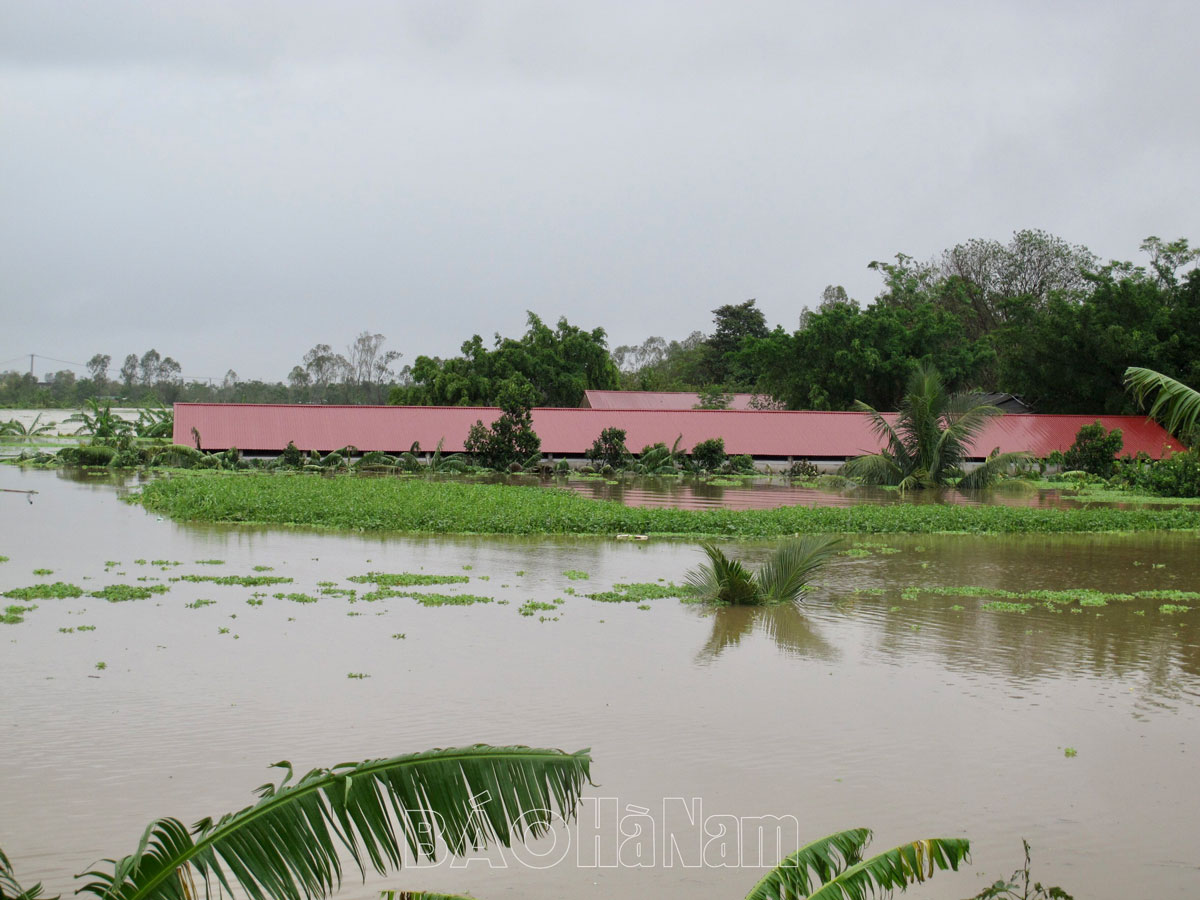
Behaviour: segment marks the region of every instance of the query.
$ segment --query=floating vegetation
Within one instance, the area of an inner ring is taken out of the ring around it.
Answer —
[[[517,570],[514,574],[519,577],[519,576],[523,576],[526,574],[525,570]],[[7,561],[7,557],[6,559],[5,557],[3,561]]]
[[[406,633],[395,633],[391,635],[392,639],[401,640],[406,639]]]
[[[996,600],[983,603],[981,608],[985,610],[1007,612],[1025,613],[1034,608],[1033,604],[1007,601]]]
[[[871,551],[860,547],[856,547],[838,551],[836,555],[854,558],[863,558],[872,556]]]
[[[260,572],[273,571],[275,567],[264,565],[256,565],[252,567],[253,571]]]
[[[9,557],[7,556],[0,555],[0,563],[4,563],[9,561]]]
[[[196,564],[205,565],[224,565],[226,561],[218,559],[202,559],[200,560],[195,560]]]
[[[568,570],[563,572],[563,575],[570,580],[586,580],[590,578],[589,573],[578,570]]]
[[[1159,613],[1168,615],[1184,613],[1190,611],[1191,607],[1190,606],[1174,604],[1164,604],[1159,607]]]
[[[287,600],[298,603],[314,603],[318,602],[318,598],[305,593],[284,593],[280,592],[273,595],[275,599]]]
[[[1077,750],[1072,747],[1066,747],[1064,750],[1064,756],[1067,758],[1073,758],[1077,756]]]
[[[347,673],[347,678],[351,679],[360,680],[365,679],[370,677],[370,675],[366,673],[356,672]]]
[[[246,603],[252,606],[262,606],[263,602],[261,597],[250,596],[252,597],[247,598]]]
[[[661,507],[629,507],[616,502],[590,499],[566,489],[407,479],[281,478],[266,474],[213,475],[152,480],[136,496],[148,509],[184,520],[270,524],[289,524],[372,531],[502,534],[684,534],[735,537],[776,537],[815,533],[1056,533],[1200,529],[1200,507],[1145,508],[1089,507],[1059,508],[945,504],[890,504],[837,507],[796,506],[746,510],[692,510]]]
[[[24,614],[33,611],[38,607],[34,604],[25,606],[19,605],[10,605],[5,607],[0,615],[0,623],[5,624],[18,624],[24,621]]]
[[[114,584],[97,591],[91,592],[89,596],[105,600],[112,603],[136,600],[147,599],[156,594],[161,594],[170,590],[167,585],[134,586],[122,584]]]
[[[553,611],[557,610],[557,604],[538,601],[528,600],[517,611],[523,616],[530,617],[541,611]]]
[[[36,576],[47,576],[53,574],[53,570],[45,568],[36,568],[31,571]]]
[[[95,665],[96,669],[101,671],[107,668],[106,662],[102,661],[98,661]]]
[[[19,588],[14,588],[4,592],[3,596],[11,599],[22,600],[53,599],[70,599],[77,598],[83,595],[83,589],[76,585],[60,582],[48,583]]]
[[[478,603],[490,603],[494,601],[492,597],[470,594],[458,594],[454,595],[435,593],[414,592],[396,593],[395,596],[406,596],[415,599],[423,605],[428,607],[472,605]]]
[[[150,564],[157,567],[166,567],[179,566],[184,564],[180,561],[161,560],[151,560]]]
[[[644,602],[650,600],[668,598],[688,598],[694,595],[694,591],[689,585],[663,584],[650,582],[646,583],[614,584],[611,590],[586,594],[587,598],[602,602]]]
[[[916,601],[923,595],[988,598],[990,602],[981,605],[984,610],[1025,612],[1037,603],[1052,611],[1061,611],[1062,607],[1073,607],[1070,612],[1080,612],[1082,608],[1106,606],[1110,603],[1125,603],[1139,601],[1168,601],[1168,603],[1184,604],[1190,601],[1200,602],[1200,592],[1169,590],[1151,590],[1122,593],[1105,592],[1088,589],[1011,591],[997,588],[973,586],[951,587],[911,587],[904,590],[900,596],[907,601]]]
[[[218,634],[226,634],[230,633],[230,628],[222,626],[218,627]]]
[[[640,610],[650,610],[651,606],[648,604],[639,604],[636,608]]]
[[[197,575],[182,575],[181,580],[191,582],[206,582],[221,585],[251,587],[274,585],[294,582],[291,577],[269,576],[219,576]]]
[[[335,583],[331,582],[320,582],[318,585],[320,596],[335,597],[340,597],[348,599],[351,603],[355,602],[357,594],[357,590],[337,587]]]
[[[400,586],[434,585],[439,584],[465,583],[469,581],[469,577],[460,575],[434,575],[418,573],[390,573],[370,572],[365,575],[351,576],[346,580],[357,583],[368,583],[375,584],[381,587]]]
[[[185,604],[185,608],[192,609],[199,609],[208,606],[213,605],[217,602],[208,598],[201,598],[189,603]]]
[[[96,626],[92,625],[80,625],[76,627],[76,631],[81,632],[88,632],[96,630]]]

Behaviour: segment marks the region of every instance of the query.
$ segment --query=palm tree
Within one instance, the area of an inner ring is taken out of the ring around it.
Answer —
[[[700,545],[709,559],[709,563],[687,573],[686,580],[701,601],[737,605],[794,602],[799,598],[810,578],[832,553],[841,540],[819,537],[810,537],[789,542],[779,548],[757,573],[751,573],[739,560],[731,560],[715,545],[705,542]]]
[[[895,889],[903,890],[912,882],[922,882],[933,875],[936,869],[956,869],[969,856],[969,843],[966,839],[940,838],[925,839],[902,845],[863,861],[862,854],[872,836],[870,829],[858,828],[836,833],[806,845],[788,856],[757,883],[747,895],[746,900],[863,900],[886,894]]]
[[[513,840],[547,833],[554,814],[572,819],[584,784],[590,782],[590,752],[476,745],[470,747],[430,751],[312,770],[293,784],[290,762],[275,763],[287,773],[278,785],[269,782],[256,790],[261,800],[239,812],[201,820],[190,830],[175,818],[158,819],[147,828],[135,853],[112,862],[113,872],[93,870],[78,877],[94,879],[79,888],[103,900],[194,900],[230,894],[235,883],[249,900],[316,900],[330,896],[342,883],[341,851],[347,852],[363,877],[368,866],[380,874],[400,868],[406,847],[414,857],[435,860],[439,838],[454,855],[495,842],[508,848]],[[37,900],[40,885],[25,891],[13,880],[7,859],[0,852],[0,899]],[[400,892],[399,896],[430,900],[443,895]]]
[[[978,402],[977,396],[963,393],[949,394],[937,369],[927,364],[919,364],[910,377],[893,427],[875,408],[856,400],[856,408],[870,414],[873,430],[887,446],[881,452],[852,458],[843,467],[843,474],[867,484],[894,485],[906,490],[947,484],[950,479],[959,478],[958,487],[970,489],[985,487],[1000,473],[1014,463],[1031,458],[1027,452],[991,453],[985,461],[969,473],[964,472],[963,465],[969,457],[973,442],[990,418],[1004,414],[998,407]]]
[[[1163,423],[1169,432],[1182,436],[1194,431],[1200,419],[1200,392],[1174,379],[1150,369],[1129,366],[1124,373],[1124,383],[1131,388],[1140,406],[1150,396],[1157,392],[1157,396],[1147,415],[1153,418],[1161,416]]]

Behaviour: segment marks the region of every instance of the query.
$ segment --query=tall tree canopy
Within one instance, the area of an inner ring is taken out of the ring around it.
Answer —
[[[607,350],[605,331],[601,328],[585,331],[560,318],[555,329],[550,329],[534,312],[528,312],[527,332],[520,339],[496,337],[494,349],[488,350],[478,334],[462,344],[462,356],[444,360],[423,356],[417,358],[410,372],[412,383],[394,388],[389,398],[390,403],[409,405],[496,405],[501,394],[516,381],[527,383],[534,390],[536,405],[578,407],[587,389],[615,389],[618,385],[618,371]]]

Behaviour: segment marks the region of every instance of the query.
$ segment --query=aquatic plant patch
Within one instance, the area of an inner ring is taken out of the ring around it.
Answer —
[[[319,602],[317,598],[305,593],[284,593],[280,592],[273,595],[275,599],[280,599],[287,600],[298,603],[314,603]]]
[[[294,582],[291,577],[273,576],[214,576],[189,574],[181,576],[181,580],[198,583],[204,582],[228,586],[254,587],[290,583]]]
[[[810,533],[880,534],[885,533],[1056,533],[1200,529],[1200,508],[1121,509],[1108,507],[1052,508],[943,504],[900,504],[734,510],[698,510],[628,507],[612,501],[593,500],[566,489],[423,480],[335,478],[284,478],[266,474],[214,475],[160,479],[146,484],[134,497],[151,510],[182,520],[293,525],[372,531],[516,534],[634,534],[774,537]]]
[[[80,597],[83,593],[83,589],[76,585],[62,582],[46,583],[8,590],[3,593],[4,597],[19,600],[55,599],[67,599]]]
[[[1165,600],[1181,603],[1188,601],[1200,601],[1200,592],[1169,590],[1149,590],[1123,593],[1098,591],[1093,589],[1042,590],[1017,591],[976,586],[910,587],[902,591],[901,598],[907,601],[917,601],[921,595],[990,598],[981,607],[988,610],[1025,612],[1037,603],[1056,611],[1063,607],[1074,606],[1081,608],[1106,606],[1110,603]]]
[[[115,584],[107,586],[99,591],[91,592],[89,596],[105,600],[112,603],[146,599],[156,594],[161,594],[169,591],[169,586],[160,584],[143,586],[135,586],[123,584]]]
[[[469,576],[461,575],[435,575],[420,573],[392,573],[370,572],[365,575],[351,576],[346,580],[357,583],[366,583],[375,584],[382,587],[394,587],[461,583],[469,582]]]
[[[670,598],[686,599],[694,595],[694,590],[688,585],[679,585],[672,583],[660,583],[649,582],[645,583],[614,584],[611,590],[586,594],[587,598],[601,602],[644,602],[648,600]]]
[[[24,606],[15,604],[4,607],[2,614],[0,614],[0,624],[18,624],[24,621],[24,614],[37,608],[35,604]]]

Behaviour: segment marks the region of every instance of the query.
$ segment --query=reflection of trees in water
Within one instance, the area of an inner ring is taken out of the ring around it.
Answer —
[[[1191,643],[1189,628],[1180,628],[1178,618],[1159,614],[1160,600],[1141,600],[1098,607],[1056,606],[1054,613],[1037,603],[1027,614],[979,609],[988,598],[939,596],[924,606],[907,603],[897,610],[889,606],[893,598],[870,598],[879,603],[871,613],[881,624],[876,649],[887,657],[899,661],[916,656],[935,656],[949,669],[996,675],[1019,683],[1081,676],[1140,679],[1144,697],[1176,700],[1200,690],[1200,648]],[[1195,682],[1194,687],[1180,692],[1181,680]],[[966,607],[961,611],[950,610],[955,603]]]
[[[697,655],[698,661],[713,661],[727,648],[739,645],[744,637],[757,632],[764,634],[782,651],[793,656],[826,660],[836,659],[839,651],[812,628],[811,623],[796,604],[779,604],[768,606],[731,606],[715,608],[697,605],[687,607],[697,614],[712,617],[712,632],[707,642]]]

